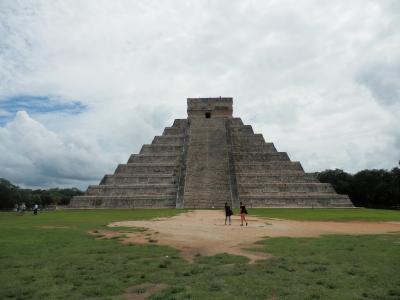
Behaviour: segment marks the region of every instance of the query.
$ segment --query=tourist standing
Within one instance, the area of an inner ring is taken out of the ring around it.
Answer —
[[[244,215],[248,214],[247,210],[245,206],[241,201],[240,204],[240,209],[241,225],[239,226],[243,226],[243,222],[245,222],[246,226],[248,226],[247,219],[246,221],[246,216]]]
[[[39,209],[38,204],[34,204],[33,211],[35,216],[36,214],[37,216],[38,209],[38,207]]]
[[[229,225],[231,225],[231,217],[233,214],[233,213],[230,206],[229,206],[227,202],[225,204],[225,225],[227,225],[227,220],[229,220]]]
[[[25,203],[22,203],[20,206],[20,213],[23,214],[24,214],[25,210],[26,210],[26,206]]]

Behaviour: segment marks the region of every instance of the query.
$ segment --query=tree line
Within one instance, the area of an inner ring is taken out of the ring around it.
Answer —
[[[353,175],[346,172],[340,169],[331,170],[327,170],[317,173],[318,179],[322,182],[332,184],[337,193],[342,194],[347,194],[355,206],[359,207],[380,208],[395,208],[400,209],[400,167],[396,167],[389,171],[381,169],[362,170]]]
[[[34,204],[37,204],[43,207],[50,205],[68,205],[73,196],[77,195],[81,195],[84,193],[76,188],[66,188],[62,189],[58,188],[46,189],[48,190],[40,189],[29,189],[21,188],[13,184],[9,181],[0,177],[0,210],[7,210],[15,208],[17,205],[21,205],[23,202],[29,208],[33,207]]]
[[[355,206],[359,207],[380,208],[400,208],[400,168],[396,167],[389,171],[382,169],[363,170],[353,174],[347,173],[341,169],[327,170],[317,173],[318,179],[324,183],[331,183],[338,194],[347,194]],[[54,188],[45,190],[41,189],[34,190],[21,188],[4,179],[0,178],[0,210],[14,209],[19,204],[25,203],[27,207],[32,207],[35,203],[42,206],[55,205],[68,205],[73,196],[78,195],[83,195],[82,191],[76,188],[64,188],[66,189]]]

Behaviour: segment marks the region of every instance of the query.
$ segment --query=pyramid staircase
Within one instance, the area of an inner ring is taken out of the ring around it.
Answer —
[[[347,195],[338,195],[329,183],[321,183],[311,174],[305,173],[300,163],[291,161],[286,152],[278,152],[272,143],[266,143],[261,134],[254,134],[251,126],[243,124],[240,118],[231,119],[230,132],[232,143],[232,152],[235,170],[237,185],[238,199],[244,203],[251,207],[347,207],[352,206]]]
[[[321,183],[311,174],[305,173],[300,163],[291,161],[286,152],[278,152],[273,143],[267,143],[261,134],[255,134],[251,126],[243,124],[241,118],[232,118],[232,98],[197,98],[188,100],[188,118],[175,120],[172,127],[166,127],[162,135],[154,138],[151,144],[143,146],[139,154],[132,154],[126,164],[120,164],[112,175],[105,175],[99,185],[89,186],[84,196],[75,196],[69,206],[73,208],[128,208],[139,207],[158,208],[162,207],[193,208],[222,208],[226,202],[237,208],[240,201],[251,207],[354,207],[347,195],[338,195],[329,183]]]
[[[157,136],[153,139],[152,143],[143,145],[140,153],[131,155],[127,163],[118,165],[113,175],[105,175],[99,185],[89,186],[84,196],[79,196],[74,198],[70,206],[78,208],[109,207],[116,208],[149,207],[176,207],[179,183],[181,179],[181,169],[185,139],[185,131],[187,127],[187,120],[175,120],[173,126],[165,128],[162,136]]]

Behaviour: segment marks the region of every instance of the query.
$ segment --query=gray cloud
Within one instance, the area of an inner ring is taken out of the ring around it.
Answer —
[[[376,100],[383,105],[391,105],[396,103],[400,103],[400,60],[397,62],[377,64],[367,67],[362,70],[358,76],[359,82],[367,88],[368,88]]]

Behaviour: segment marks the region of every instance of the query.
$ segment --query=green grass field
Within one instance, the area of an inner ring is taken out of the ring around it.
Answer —
[[[284,219],[299,220],[322,221],[396,221],[400,221],[400,211],[393,210],[357,208],[353,209],[316,209],[280,208],[274,208],[270,209],[266,208],[260,209],[249,209],[249,213],[252,214],[263,217]]]
[[[197,257],[193,264],[183,261],[176,250],[153,243],[146,245],[122,245],[116,239],[100,240],[88,234],[88,230],[98,229],[113,221],[172,216],[182,211],[174,210],[88,210],[47,212],[34,216],[29,213],[19,217],[13,213],[0,213],[0,299],[123,299],[122,294],[126,288],[146,283],[165,283],[170,287],[153,295],[151,299],[400,299],[400,234],[357,236],[326,236],[318,238],[267,238],[259,242],[263,250],[273,254],[273,258],[249,265],[244,257],[222,254],[209,257]],[[400,220],[400,212],[393,211],[363,210],[250,209],[251,214],[277,218],[286,218],[302,220]]]

